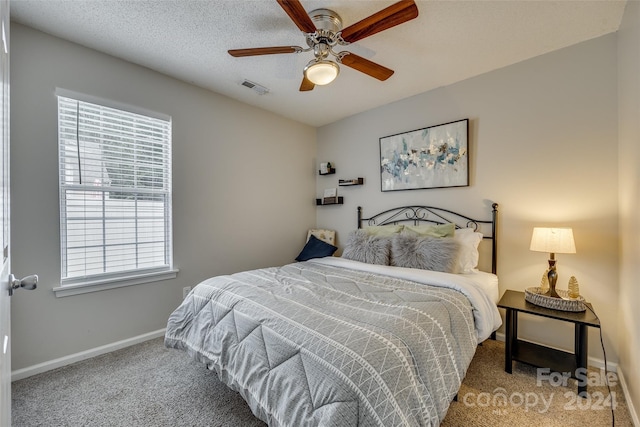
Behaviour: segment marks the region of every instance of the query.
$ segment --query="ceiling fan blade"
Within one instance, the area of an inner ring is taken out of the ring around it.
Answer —
[[[310,91],[314,89],[315,85],[314,83],[313,83],[304,76],[302,81],[301,84],[299,91]]]
[[[414,0],[402,0],[342,30],[341,34],[344,41],[351,43],[406,22],[418,16],[418,10]]]
[[[346,52],[347,54],[342,57],[340,61],[342,64],[382,81],[387,80],[394,72],[394,71],[350,52]]]
[[[289,16],[292,20],[302,32],[308,33],[312,33],[316,32],[316,28],[313,22],[302,5],[298,0],[276,0],[279,4]]]
[[[256,48],[238,49],[228,50],[229,54],[235,57],[254,56],[260,55],[279,54],[294,53],[302,51],[302,48],[297,46],[282,46],[278,47],[268,47]]]

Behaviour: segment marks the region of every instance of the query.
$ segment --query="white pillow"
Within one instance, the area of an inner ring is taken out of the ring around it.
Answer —
[[[320,240],[335,246],[335,230],[319,229],[309,229],[307,237],[307,243],[309,240],[311,235],[313,235]]]
[[[478,247],[483,238],[483,235],[472,228],[455,229],[454,239],[460,243],[460,253],[458,259],[457,273],[471,273],[476,269],[479,261],[479,256]]]

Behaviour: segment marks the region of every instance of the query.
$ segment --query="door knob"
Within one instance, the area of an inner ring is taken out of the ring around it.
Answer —
[[[13,290],[16,289],[23,288],[29,290],[33,290],[37,288],[38,276],[36,275],[30,275],[25,277],[21,279],[17,279],[13,274],[10,274],[9,279],[9,285],[10,283],[9,292],[9,296],[13,295]]]

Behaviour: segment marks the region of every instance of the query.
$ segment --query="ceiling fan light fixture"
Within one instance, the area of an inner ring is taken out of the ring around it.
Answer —
[[[312,60],[304,69],[304,74],[307,79],[316,85],[326,85],[335,80],[339,73],[339,66],[334,62],[326,60]]]

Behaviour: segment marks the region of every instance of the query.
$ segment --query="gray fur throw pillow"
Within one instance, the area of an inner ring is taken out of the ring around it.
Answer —
[[[452,238],[437,238],[425,236],[397,235],[392,238],[391,245],[391,250],[390,265],[404,267],[436,271],[451,273],[455,273],[458,258],[460,250],[460,246],[458,242]]]
[[[358,229],[350,233],[341,257],[370,264],[389,265],[389,261],[391,241],[388,237],[382,237],[371,235],[362,229]]]

